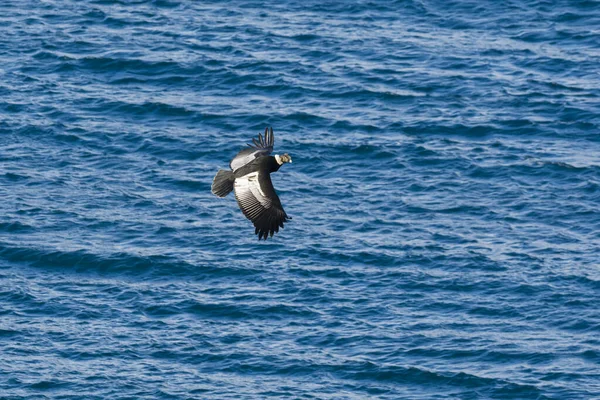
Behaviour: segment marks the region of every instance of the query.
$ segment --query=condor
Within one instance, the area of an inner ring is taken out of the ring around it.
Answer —
[[[219,170],[214,178],[211,189],[212,193],[219,197],[226,197],[233,189],[238,204],[244,215],[253,222],[258,239],[266,239],[283,227],[285,222],[291,219],[284,210],[272,184],[270,174],[277,171],[286,162],[292,163],[292,159],[287,153],[271,156],[274,144],[273,128],[265,128],[264,137],[259,133],[258,139],[252,139],[253,143],[239,152],[230,162],[231,171]]]

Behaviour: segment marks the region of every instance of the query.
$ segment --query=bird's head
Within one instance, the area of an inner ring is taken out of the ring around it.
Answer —
[[[275,155],[276,161],[277,161],[279,165],[283,165],[285,163],[292,163],[292,159],[290,155],[286,153],[285,153],[281,155]]]

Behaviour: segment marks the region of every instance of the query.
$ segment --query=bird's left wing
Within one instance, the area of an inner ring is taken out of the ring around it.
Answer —
[[[271,236],[281,228],[283,228],[285,222],[290,219],[284,211],[273,186],[268,172],[253,172],[242,177],[236,178],[234,187],[236,199],[240,208],[246,217],[254,223],[255,231],[260,241],[261,238],[266,240],[269,235]]]
[[[274,142],[273,128],[265,128],[264,138],[259,132],[258,139],[252,139],[253,143],[248,145],[248,147],[242,150],[234,157],[230,163],[231,170],[235,171],[259,157],[270,155],[273,150]]]

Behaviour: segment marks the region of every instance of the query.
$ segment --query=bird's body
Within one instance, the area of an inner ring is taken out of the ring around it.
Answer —
[[[266,239],[282,228],[284,223],[290,219],[285,212],[272,184],[270,174],[277,171],[286,162],[292,162],[291,157],[287,154],[271,156],[274,143],[273,129],[265,129],[264,139],[259,133],[258,140],[253,139],[254,144],[240,151],[230,162],[231,171],[219,170],[212,183],[212,193],[219,197],[225,197],[233,190],[239,206],[246,217],[253,222],[258,239]]]
[[[255,159],[243,166],[233,172],[236,178],[240,178],[252,172],[261,170],[262,171],[269,171],[269,173],[278,171],[281,165],[277,162],[274,156],[264,156]]]

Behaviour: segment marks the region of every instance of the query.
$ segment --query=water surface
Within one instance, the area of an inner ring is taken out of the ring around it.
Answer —
[[[3,1],[0,8],[0,392],[3,399],[203,399],[207,398],[424,399],[600,399],[600,212],[600,31],[599,1],[418,1],[296,2],[38,1]],[[284,208],[293,219],[275,238],[259,243],[232,197],[218,199],[209,192],[214,173],[266,125],[275,128],[276,151],[290,153],[295,161],[272,176]]]

